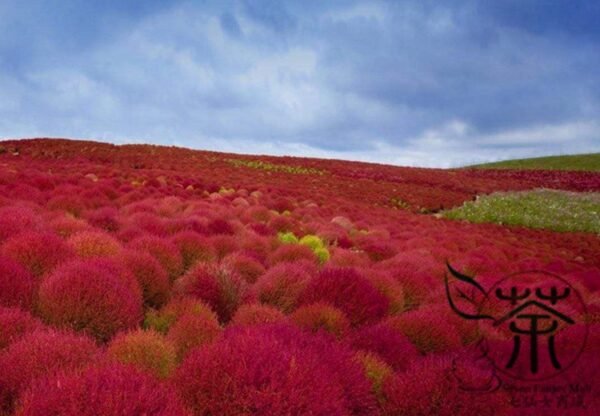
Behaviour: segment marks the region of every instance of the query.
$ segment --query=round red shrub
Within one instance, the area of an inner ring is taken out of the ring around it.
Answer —
[[[21,338],[23,335],[43,328],[42,322],[27,312],[19,308],[9,307],[11,308],[0,307],[0,350],[4,349],[10,344]]]
[[[239,307],[232,319],[231,325],[239,325],[244,326],[268,323],[278,323],[285,322],[287,318],[280,310],[268,305],[254,304],[244,304]]]
[[[137,280],[142,290],[144,304],[151,307],[160,307],[168,301],[170,294],[171,284],[168,274],[159,262],[147,252],[132,250],[127,250],[122,253],[121,258],[124,264]]]
[[[404,313],[387,319],[387,325],[404,334],[417,348],[422,353],[443,352],[450,351],[462,347],[462,341],[457,328],[448,317],[437,313],[436,308],[422,307],[422,308]]]
[[[81,219],[76,218],[69,214],[60,214],[49,220],[48,221],[49,228],[62,238],[67,238],[75,234],[83,231],[87,231],[91,229],[90,225],[85,221]]]
[[[231,224],[226,220],[221,218],[217,218],[208,222],[207,226],[207,230],[209,234],[218,235],[234,235],[234,230]]]
[[[285,232],[289,231],[294,227],[294,223],[289,216],[281,215],[277,215],[270,220],[268,225],[277,232]]]
[[[167,235],[167,230],[166,221],[156,214],[149,212],[137,212],[128,217],[125,222],[126,225],[143,231],[146,233],[156,236],[162,237]]]
[[[331,252],[331,256],[329,262],[330,265],[336,267],[366,267],[370,265],[371,261],[367,254],[363,252],[350,250],[339,247],[334,247],[330,250]]]
[[[124,268],[105,260],[94,259],[90,260],[76,260],[68,263],[56,270],[44,280],[39,290],[39,310],[42,317],[51,324],[83,331],[101,340],[106,341],[118,331],[132,328],[138,325],[142,317],[142,298],[141,291],[134,277],[127,273]]]
[[[87,205],[82,199],[79,195],[75,196],[73,195],[61,194],[60,195],[56,189],[53,195],[57,195],[49,199],[45,206],[49,209],[56,211],[65,211],[72,215],[76,217],[80,217],[81,213],[87,208]],[[74,190],[69,188],[69,192]]]
[[[393,243],[388,241],[382,241],[378,239],[374,238],[366,238],[360,242],[359,247],[366,252],[371,260],[376,262],[391,258],[397,253],[397,250]]]
[[[72,256],[73,252],[63,240],[54,234],[35,232],[24,232],[9,239],[1,246],[0,253],[13,259],[31,272],[36,278],[50,272],[59,264]]]
[[[430,415],[441,416],[470,415],[484,416],[507,415],[511,409],[507,395],[501,390],[488,394],[470,391],[464,387],[485,386],[491,377],[489,373],[473,366],[461,369],[460,374],[453,370],[453,360],[448,357],[431,356],[417,361],[405,372],[399,372],[384,383],[383,392],[385,397],[384,408],[384,415],[395,416],[399,415],[416,416]]]
[[[91,362],[98,356],[99,350],[93,340],[85,336],[54,330],[44,330],[30,333],[10,345],[0,353],[0,409],[10,411],[16,398],[28,385],[36,379],[56,372],[62,369],[78,368]]]
[[[147,252],[155,258],[164,268],[167,272],[171,281],[174,280],[182,274],[183,270],[183,260],[181,254],[176,246],[168,240],[153,236],[144,236],[136,239],[129,244],[131,248]]]
[[[367,279],[351,268],[326,268],[310,281],[301,297],[301,304],[308,304],[323,301],[343,310],[349,319],[352,325],[359,325],[371,322],[377,321],[387,313],[389,306],[389,300],[377,290]]]
[[[152,374],[159,378],[166,378],[172,373],[176,365],[176,354],[174,346],[161,334],[155,331],[151,330],[146,331],[139,329],[134,331],[125,333],[121,333],[114,337],[108,346],[107,351],[108,355],[115,358],[118,361],[124,364],[130,364],[142,371]]]
[[[82,371],[61,373],[36,383],[23,395],[16,415],[24,416],[71,415],[88,416],[118,416],[129,415],[184,416],[192,414],[185,407],[175,393],[166,385],[161,383],[151,376],[132,368],[115,363],[108,365],[90,367]]]
[[[30,309],[33,303],[35,288],[34,276],[27,270],[13,260],[4,256],[0,256],[0,306],[17,306],[26,309]]]
[[[176,288],[178,292],[195,297],[204,301],[217,313],[221,322],[228,322],[238,307],[247,298],[247,283],[236,273],[228,268],[214,265],[200,263],[190,270],[180,279],[176,283]]]
[[[122,246],[120,242],[109,234],[101,231],[83,231],[75,234],[68,238],[67,243],[79,257],[84,258],[111,256],[118,255],[122,250]]]
[[[239,249],[238,241],[234,236],[228,235],[215,235],[208,238],[208,242],[209,241],[215,253],[218,260],[222,260],[223,258]]]
[[[376,354],[360,350],[355,355],[356,361],[360,363],[363,367],[365,374],[370,381],[372,386],[372,390],[380,403],[384,403],[385,399],[383,395],[383,384],[394,374],[394,370]]]
[[[376,354],[380,357],[389,365],[396,370],[405,370],[418,356],[417,350],[407,337],[402,334],[385,323],[378,323],[378,324],[362,327],[356,330],[349,338],[350,345],[355,349],[362,350]]]
[[[404,304],[405,298],[404,291],[401,284],[388,273],[378,271],[374,271],[369,269],[364,269],[363,272],[365,275],[377,290],[389,300],[389,308],[388,313],[391,315],[399,313],[403,311],[405,306]]]
[[[319,262],[312,249],[307,246],[299,244],[283,244],[279,247],[268,256],[268,263],[272,266],[284,262],[296,262],[302,260],[306,260],[315,264]]]
[[[324,331],[333,335],[338,338],[346,334],[350,328],[350,322],[343,311],[328,304],[320,302],[299,307],[291,314],[290,318],[298,327],[314,332]]]
[[[175,381],[183,398],[196,414],[235,415],[250,413],[265,415],[304,414],[345,415],[366,415],[375,414],[376,406],[374,397],[370,390],[370,385],[361,368],[353,359],[352,353],[324,338],[310,336],[290,327],[280,326],[261,326],[248,328],[238,328],[229,330],[224,338],[214,344],[194,350],[176,372]]]
[[[175,347],[178,359],[182,359],[193,348],[211,343],[221,334],[222,330],[216,314],[206,305],[197,299],[189,298],[180,298],[172,301],[159,311],[149,311],[146,316],[145,322],[145,326],[156,330],[164,334],[167,334],[167,338]]]
[[[88,223],[95,227],[103,230],[109,232],[117,232],[120,227],[120,223],[118,219],[118,212],[116,208],[110,207],[104,207],[91,211],[85,212],[85,218],[87,219]]]
[[[181,231],[173,236],[171,240],[178,248],[182,257],[184,270],[187,270],[198,262],[210,262],[216,258],[216,253],[208,239],[193,231]]]
[[[227,255],[222,261],[223,264],[235,271],[248,283],[254,283],[259,277],[265,273],[265,268],[257,259],[247,254],[237,252]]]
[[[262,303],[274,306],[286,313],[290,312],[296,307],[299,297],[304,290],[311,278],[302,265],[294,263],[279,263],[271,268],[257,280],[253,287],[253,291],[256,295],[257,299]]]
[[[0,242],[1,242],[24,231],[41,230],[41,221],[38,215],[30,208],[26,206],[5,206],[0,208]]]
[[[218,338],[222,331],[218,321],[211,316],[194,314],[189,313],[181,316],[171,327],[167,335],[167,339],[172,342],[176,349],[177,356],[178,360],[182,360],[191,350],[199,346],[206,345],[211,343]]]

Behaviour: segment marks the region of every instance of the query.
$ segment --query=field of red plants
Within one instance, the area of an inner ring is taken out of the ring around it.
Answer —
[[[600,192],[600,173],[582,172],[404,168],[362,163],[313,159],[246,156],[145,145],[117,146],[93,142],[39,139],[0,142],[0,415],[443,415],[598,414],[600,410],[600,237],[589,233],[563,233],[441,219],[431,213],[459,205],[487,192],[541,188]],[[588,333],[585,347],[573,365],[549,383],[521,383],[521,389],[569,384],[586,391],[554,394],[551,403],[532,403],[524,392],[505,387],[515,383],[477,358],[483,331],[476,320],[464,320],[448,306],[447,263],[487,287],[510,273],[535,269],[552,273],[568,281],[586,305],[568,331]]]

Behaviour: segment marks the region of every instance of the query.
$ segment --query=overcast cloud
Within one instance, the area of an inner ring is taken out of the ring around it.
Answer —
[[[0,4],[0,137],[64,137],[93,139],[117,143],[143,142],[255,154],[283,154],[363,160],[394,164],[447,167],[498,159],[552,154],[600,151],[600,2],[571,0],[457,1],[225,1],[62,1],[2,0]]]

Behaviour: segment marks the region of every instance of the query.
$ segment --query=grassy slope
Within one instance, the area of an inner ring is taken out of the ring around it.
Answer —
[[[556,231],[580,231],[600,234],[600,193],[578,193],[543,189],[539,190],[520,192],[500,192],[479,197],[476,201],[466,203],[462,206],[445,212],[442,216],[452,219],[461,219],[473,222],[490,222],[502,224],[548,229]]]
[[[541,157],[537,158],[509,160],[484,164],[470,166],[468,167],[494,169],[498,168],[505,169],[548,169],[567,170],[590,171],[600,171],[600,153],[593,153],[591,154],[585,154]]]

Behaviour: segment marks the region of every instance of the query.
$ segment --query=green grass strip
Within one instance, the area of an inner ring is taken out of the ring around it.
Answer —
[[[524,159],[509,160],[483,164],[468,166],[474,168],[497,169],[535,169],[558,170],[593,171],[600,171],[600,153],[594,153],[592,154],[566,155],[562,156],[554,156]]]
[[[542,189],[520,192],[500,192],[479,197],[476,201],[467,202],[462,206],[442,213],[443,217],[451,219],[464,220],[477,223],[492,223],[522,226],[564,232],[574,232],[579,231],[600,234],[600,193],[582,193]]]

